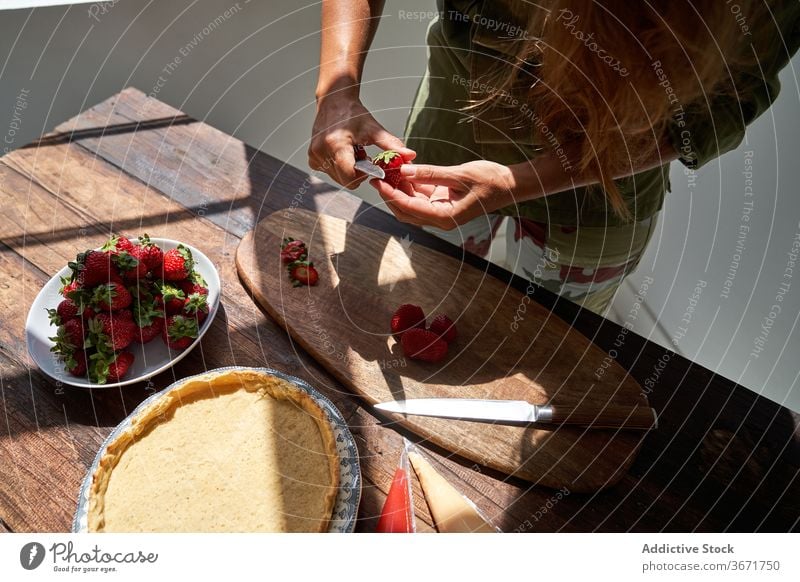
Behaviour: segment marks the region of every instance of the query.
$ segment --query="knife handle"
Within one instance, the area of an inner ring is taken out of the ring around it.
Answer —
[[[590,406],[584,405],[575,406],[559,405],[551,405],[544,408],[542,420],[559,424],[582,425],[594,428],[618,428],[647,430],[657,428],[658,424],[655,409],[645,406],[629,406],[609,405],[599,409],[595,404]]]

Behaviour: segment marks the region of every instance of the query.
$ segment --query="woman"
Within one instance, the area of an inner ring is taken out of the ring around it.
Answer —
[[[518,274],[602,314],[625,276],[635,268],[652,234],[668,187],[669,163],[676,158],[693,170],[735,147],[742,141],[746,126],[773,103],[779,89],[777,74],[798,47],[800,3],[791,1],[652,0],[644,4],[620,1],[438,0],[439,18],[428,28],[429,63],[407,123],[406,144],[385,130],[359,102],[359,86],[364,60],[381,15],[382,2],[331,0],[323,3],[321,63],[317,95],[317,112],[309,154],[310,167],[323,170],[343,186],[356,187],[365,177],[353,170],[353,144],[362,143],[400,151],[408,163],[401,168],[405,179],[398,190],[379,180],[370,181],[399,220],[427,227],[472,252],[485,255],[503,216],[512,217],[506,258]]]

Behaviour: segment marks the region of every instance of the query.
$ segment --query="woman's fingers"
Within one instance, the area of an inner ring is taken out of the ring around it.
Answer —
[[[416,151],[406,147],[402,141],[378,124],[378,128],[373,133],[370,137],[367,145],[375,145],[385,150],[394,150],[401,154],[404,160],[408,162],[416,158]]]
[[[398,212],[410,218],[414,224],[435,226],[442,228],[453,228],[452,205],[434,204],[425,196],[411,196],[392,187],[385,181],[374,179],[369,182],[379,193],[390,208],[397,216]]]
[[[462,189],[465,185],[465,180],[456,167],[419,164],[405,164],[400,167],[401,174],[405,179],[415,184],[443,185]]]

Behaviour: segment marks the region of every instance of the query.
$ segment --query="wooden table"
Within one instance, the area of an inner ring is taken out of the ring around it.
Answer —
[[[45,137],[0,159],[0,313],[0,385],[3,415],[0,419],[0,531],[68,531],[80,483],[106,434],[147,395],[184,376],[225,365],[266,365],[300,377],[324,391],[342,411],[358,443],[364,479],[358,531],[373,531],[400,451],[402,434],[385,426],[309,357],[293,348],[285,332],[255,306],[237,278],[233,257],[239,240],[260,218],[294,204],[382,229],[459,257],[460,251],[302,172],[133,89],[128,89],[63,124]],[[629,332],[616,358],[642,384],[661,357],[670,355],[649,400],[661,414],[661,429],[649,434],[631,470],[615,488],[595,494],[557,493],[500,475],[428,448],[438,469],[469,496],[505,531],[796,531],[800,517],[800,416]],[[176,238],[201,248],[215,263],[223,280],[222,310],[200,346],[171,370],[145,384],[116,389],[87,391],[58,385],[38,371],[27,355],[23,331],[26,314],[39,288],[79,250],[99,245],[111,231]],[[540,289],[534,297],[606,350],[613,349],[620,327]],[[472,256],[463,259],[524,291],[528,282]],[[415,480],[416,508],[420,530],[430,529],[431,517]]]

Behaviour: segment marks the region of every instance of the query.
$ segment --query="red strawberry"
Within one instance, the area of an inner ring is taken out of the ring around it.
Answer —
[[[118,315],[118,313],[131,313],[129,311],[122,312],[100,313],[89,322],[89,336],[87,342],[87,347],[106,348],[110,351],[117,351],[125,348],[131,344],[136,335],[137,327],[130,316]]]
[[[177,281],[188,278],[193,271],[194,263],[190,250],[183,245],[179,245],[176,249],[172,249],[163,254],[163,279],[171,281]]]
[[[132,295],[122,283],[116,282],[112,282],[106,284],[98,285],[94,290],[91,301],[93,306],[101,310],[112,311],[123,309],[130,306],[132,302]]]
[[[161,335],[164,325],[164,319],[160,318],[153,319],[151,324],[143,326],[137,326],[134,336],[134,341],[144,344]]]
[[[132,242],[127,237],[114,235],[101,247],[101,250],[106,251],[112,254],[117,254],[122,252],[126,252],[130,253],[134,246]]]
[[[98,284],[108,282],[116,271],[111,262],[111,256],[108,252],[91,250],[84,253],[79,254],[76,261],[68,264],[73,268],[73,272],[77,272],[77,279],[80,286],[91,287]]]
[[[189,280],[179,282],[179,285],[186,297],[194,293],[199,293],[203,295],[208,295],[208,289],[203,284]]]
[[[114,263],[118,268],[124,280],[133,281],[147,277],[149,270],[145,263],[140,258],[140,247],[135,246],[129,251],[122,251],[114,256]]]
[[[157,292],[154,302],[155,306],[161,313],[161,315],[175,315],[179,313],[183,310],[186,297],[183,291],[177,286],[164,282],[156,284]]]
[[[404,162],[404,160],[400,153],[393,150],[386,150],[374,156],[372,160],[374,164],[380,167],[384,170],[385,176],[384,180],[394,188],[397,188],[401,180],[400,167]]]
[[[61,277],[61,286],[59,292],[63,297],[68,298],[72,292],[76,291],[79,287],[79,284],[77,280],[72,280],[65,277]]]
[[[84,346],[84,339],[85,335],[83,323],[79,318],[74,318],[64,322],[64,327],[65,333],[70,343],[77,348],[82,350]]]
[[[87,370],[87,361],[85,351],[81,350],[76,350],[72,356],[65,361],[68,373],[77,377],[85,377]]]
[[[443,314],[439,314],[430,322],[429,330],[435,333],[450,345],[457,337],[457,331],[454,323],[450,318]]]
[[[108,369],[105,381],[108,382],[119,382],[127,373],[134,360],[134,354],[125,351],[117,354],[113,361],[108,365]]]
[[[183,312],[189,317],[196,318],[198,325],[204,321],[208,315],[209,311],[207,296],[199,293],[193,293],[186,297],[183,307]]]
[[[148,235],[146,234],[139,237],[139,258],[147,267],[151,271],[160,272],[162,265],[164,253],[155,243],[152,243]]]
[[[318,273],[314,267],[312,262],[306,261],[296,261],[288,264],[289,277],[293,286],[297,287],[303,285],[313,286],[317,284],[319,277]]]
[[[280,254],[281,258],[284,263],[289,263],[306,259],[308,254],[306,244],[302,241],[289,238],[284,238]]]
[[[196,320],[182,315],[175,315],[166,319],[162,332],[162,338],[169,348],[177,350],[182,350],[187,348],[194,340],[198,335],[198,325]]]
[[[448,344],[433,332],[427,330],[416,328],[412,328],[403,333],[401,339],[401,343],[404,353],[407,357],[433,363],[441,361],[446,357],[448,349]]]
[[[393,334],[400,335],[407,330],[413,328],[425,329],[426,322],[423,310],[418,306],[411,304],[403,304],[396,310],[391,319],[391,330]]]
[[[78,316],[79,309],[73,300],[67,298],[60,302],[55,309],[47,309],[48,316],[51,324],[56,326],[61,325],[70,319]]]

